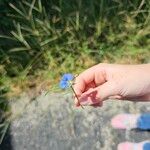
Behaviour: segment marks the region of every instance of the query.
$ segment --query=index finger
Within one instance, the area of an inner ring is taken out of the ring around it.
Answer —
[[[92,82],[95,83],[96,86],[101,84],[105,82],[104,72],[104,68],[102,67],[99,66],[101,65],[96,65],[88,69],[83,72],[77,77],[76,78],[74,86],[74,89],[76,93],[78,96],[79,98],[82,94],[82,92],[83,94],[89,85],[90,87],[90,85]]]

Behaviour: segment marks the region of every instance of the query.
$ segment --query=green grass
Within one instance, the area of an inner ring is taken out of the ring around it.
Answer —
[[[1,19],[0,24],[1,27],[0,34],[0,108],[4,114],[9,112],[8,101],[12,96],[18,95],[23,91],[31,87],[35,87],[45,80],[49,81],[51,86],[57,84],[61,75],[64,73],[69,72],[76,74],[89,67],[100,62],[119,63],[147,63],[150,58],[150,0],[137,0],[133,2],[132,0],[123,0],[119,1],[115,0],[67,0],[4,0],[0,2]],[[0,122],[3,123],[5,119],[7,127],[7,117],[5,117]],[[5,130],[4,126],[0,126]]]

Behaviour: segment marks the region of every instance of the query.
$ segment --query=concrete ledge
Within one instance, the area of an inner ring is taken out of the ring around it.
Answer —
[[[85,109],[79,108],[75,108],[70,94],[66,95],[56,94],[50,94],[46,95],[46,97],[44,93],[29,104],[28,106],[29,99],[26,95],[22,96],[19,100],[12,104],[12,108],[13,116],[20,116],[15,119],[12,123],[8,133],[0,149],[3,150],[116,150],[117,144],[126,140],[134,142],[138,142],[149,139],[150,133],[148,132],[135,131],[130,131],[116,130],[111,127],[110,122],[111,118],[115,115],[121,113],[133,113],[150,112],[150,103],[137,103],[118,101],[110,100],[112,101],[106,101],[103,107],[94,109],[96,108],[86,107]],[[24,108],[23,113],[19,115],[22,111],[21,108]]]

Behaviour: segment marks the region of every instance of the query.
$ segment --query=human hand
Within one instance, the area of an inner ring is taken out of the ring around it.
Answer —
[[[74,86],[74,89],[78,98],[80,102],[80,105],[77,99],[76,102],[75,102],[77,106],[82,105],[101,106],[104,100],[109,99],[119,99],[142,101],[150,100],[150,64],[138,65],[128,65],[106,64],[98,64],[86,70],[77,77],[76,78]]]

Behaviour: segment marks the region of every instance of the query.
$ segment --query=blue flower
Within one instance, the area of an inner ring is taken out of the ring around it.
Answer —
[[[69,87],[69,81],[73,80],[73,78],[74,78],[72,74],[66,73],[68,74],[65,74],[63,75],[59,84],[60,88],[65,89]]]

